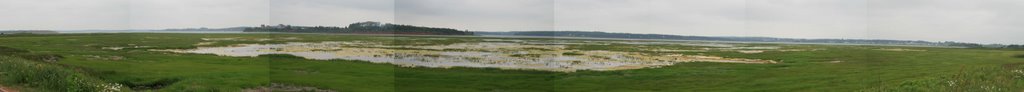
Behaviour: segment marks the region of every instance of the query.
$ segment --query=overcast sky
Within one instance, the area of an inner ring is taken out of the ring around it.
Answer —
[[[393,23],[483,31],[571,30],[580,31],[594,31],[712,36],[751,36],[801,38],[842,38],[977,42],[982,43],[1005,43],[1024,44],[1024,11],[1024,0],[0,0],[0,30],[19,30],[36,29],[59,30],[104,29],[146,29],[253,26],[261,24],[287,24],[313,26],[338,26],[360,21],[377,21]]]

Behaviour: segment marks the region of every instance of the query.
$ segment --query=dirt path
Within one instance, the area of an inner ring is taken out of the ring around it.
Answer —
[[[5,87],[1,85],[0,86],[0,92],[19,92],[16,90],[14,90],[7,87]]]

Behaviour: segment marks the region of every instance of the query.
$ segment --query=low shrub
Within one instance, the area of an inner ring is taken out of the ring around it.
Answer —
[[[25,59],[36,61],[55,62],[56,62],[64,58],[63,56],[56,54],[40,54],[30,53],[30,51],[26,50],[19,49],[1,46],[0,47],[0,56],[8,56],[19,57]]]
[[[176,78],[162,78],[160,79],[143,81],[143,79],[138,79],[130,81],[123,81],[118,83],[121,84],[125,86],[134,90],[154,90],[163,88],[171,85],[180,81],[182,79]]]
[[[27,53],[30,51],[24,50],[13,48],[8,47],[0,46],[0,55],[11,55],[23,53]]]
[[[20,54],[16,56],[26,59],[36,61],[52,62],[56,62],[64,58],[62,55],[54,54]]]

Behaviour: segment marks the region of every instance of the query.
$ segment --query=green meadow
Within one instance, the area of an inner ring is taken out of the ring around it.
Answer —
[[[790,49],[822,49],[815,51],[771,51],[754,54],[731,52],[650,52],[642,49],[661,48],[706,48],[701,46],[616,44],[600,45],[572,45],[567,48],[582,50],[630,51],[657,54],[695,54],[781,61],[774,64],[754,64],[699,62],[678,63],[671,66],[627,70],[559,72],[528,70],[513,70],[490,68],[442,68],[406,67],[383,63],[351,60],[313,60],[290,55],[263,55],[256,57],[232,57],[207,54],[192,54],[152,51],[164,49],[185,49],[242,44],[279,44],[291,42],[356,41],[368,41],[404,45],[425,45],[479,42],[485,39],[537,40],[582,40],[578,39],[425,36],[290,34],[255,33],[251,34],[131,33],[105,33],[99,34],[11,35],[0,36],[0,81],[1,85],[28,91],[114,91],[228,92],[247,91],[269,88],[273,89],[273,85],[285,85],[302,90],[329,90],[345,92],[475,92],[648,92],[723,91],[727,92],[746,91],[870,91],[914,91],[1015,92],[1024,91],[1024,51],[1017,50],[857,45],[778,44],[766,43],[733,43],[750,46],[774,46]],[[202,46],[196,46],[209,38],[232,38],[244,40],[222,40]],[[894,51],[878,50],[895,48],[921,51]],[[120,85],[117,91],[106,87],[111,85]]]

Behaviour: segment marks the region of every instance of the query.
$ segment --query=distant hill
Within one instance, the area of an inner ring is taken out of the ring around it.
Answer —
[[[48,30],[10,30],[4,31],[0,30],[0,35],[4,35],[19,34],[56,34],[59,32]]]
[[[475,33],[468,31],[464,31],[448,28],[420,27],[421,26],[404,25],[369,21],[367,22],[362,22],[350,24],[345,27],[315,26],[298,26],[286,25],[282,24],[274,26],[262,25],[258,27],[245,28],[243,31],[246,32],[280,32],[303,33],[337,33],[360,34],[401,34],[424,35],[472,35]]]
[[[644,34],[622,33],[595,32],[589,31],[513,31],[511,32],[474,32],[478,35],[488,35],[511,36],[540,36],[563,37],[575,37],[598,38],[609,38],[632,39],[652,39],[675,40],[690,40],[713,41],[726,41],[749,42],[776,42],[799,43],[823,43],[846,44],[869,44],[892,45],[903,45],[926,46],[946,46],[959,47],[980,48],[984,46],[980,44],[956,42],[939,42],[919,41],[897,40],[858,39],[807,39],[785,38],[757,37],[722,37],[700,36],[687,36],[677,35],[655,34]]]

